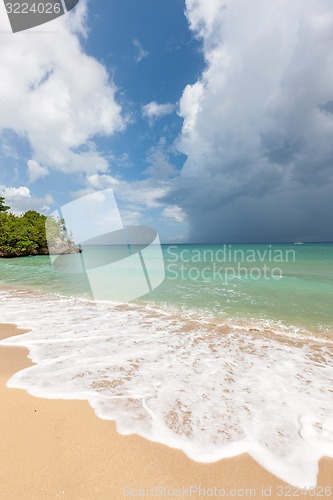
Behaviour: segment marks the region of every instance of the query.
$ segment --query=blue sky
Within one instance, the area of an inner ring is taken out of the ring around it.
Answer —
[[[82,142],[76,150],[82,153],[92,147],[98,150],[108,164],[104,174],[130,182],[141,181],[152,175],[157,161],[165,169],[169,166],[171,177],[183,167],[186,156],[175,148],[174,143],[181,131],[182,119],[177,115],[179,101],[186,85],[196,81],[204,66],[201,44],[190,30],[186,19],[184,3],[178,0],[171,0],[167,2],[148,0],[139,3],[132,0],[117,2],[100,0],[90,2],[84,13],[84,29],[78,33],[73,30],[79,41],[83,53],[99,61],[107,72],[115,90],[115,99],[121,108],[123,126],[113,134],[97,134]],[[2,164],[0,181],[2,185],[11,188],[26,187],[30,192],[33,200],[12,196],[12,203],[18,211],[28,209],[30,204],[34,208],[46,211],[71,200],[82,189],[86,189],[86,171],[72,172],[70,168],[61,170],[50,168],[47,162],[41,163],[30,141],[18,130],[3,127],[1,137]],[[168,219],[157,221],[161,210],[145,207],[139,213],[150,222],[163,227],[164,238],[173,237],[174,229]],[[47,28],[56,32],[60,23],[65,23],[62,18],[49,24]],[[16,35],[20,39],[21,51],[26,38],[31,34],[27,32]],[[36,167],[33,174],[29,173],[28,161],[36,162],[41,168]],[[185,236],[188,227],[183,223],[179,234]],[[53,35],[47,33],[38,35],[38,40],[48,38]],[[159,104],[154,113],[152,107],[144,109],[149,103]],[[8,45],[13,41],[3,36]],[[119,202],[120,208],[126,207],[126,203]],[[11,199],[11,191],[3,192]],[[69,16],[78,16],[74,10]],[[44,25],[39,31],[47,30]]]
[[[292,8],[287,0],[273,0],[268,4],[263,0],[185,0],[127,0],[120,2],[105,0],[82,0],[72,12],[45,25],[15,35],[8,33],[9,25],[1,3],[0,14],[0,192],[17,213],[32,208],[48,213],[58,206],[95,190],[113,187],[125,223],[153,225],[158,230],[163,241],[227,242],[240,241],[331,241],[333,237],[330,220],[332,211],[333,110],[333,6],[325,0],[294,0]]]
[[[150,147],[157,145],[162,137],[171,145],[181,130],[182,120],[177,114],[177,104],[186,85],[195,81],[200,76],[204,63],[201,51],[201,46],[190,31],[184,12],[185,4],[178,0],[172,0],[168,2],[148,0],[137,2],[129,0],[120,3],[102,0],[98,2],[91,2],[89,12],[89,22],[90,34],[85,44],[87,52],[103,62],[118,88],[118,99],[121,103],[125,114],[129,115],[131,122],[124,133],[98,142],[103,149],[111,148],[113,153],[119,156],[129,155],[129,162],[134,165],[126,174],[126,178],[135,179],[147,169],[146,158]],[[150,123],[142,114],[142,106],[154,101],[160,103],[170,103],[175,106],[172,113]],[[174,153],[172,160],[177,168],[181,168],[184,162],[184,155]]]

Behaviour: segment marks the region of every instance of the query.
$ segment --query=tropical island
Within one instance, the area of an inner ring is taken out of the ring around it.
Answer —
[[[67,235],[63,220],[58,220],[53,217],[48,217],[33,210],[30,210],[21,215],[16,215],[10,212],[10,207],[6,205],[4,197],[0,197],[0,258],[10,258],[37,255],[47,255],[50,253],[58,254],[63,253],[76,253],[80,251],[75,245],[70,236]],[[46,235],[46,224],[48,229]]]

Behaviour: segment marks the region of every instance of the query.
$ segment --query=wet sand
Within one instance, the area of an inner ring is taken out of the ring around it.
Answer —
[[[6,382],[12,373],[31,365],[25,348],[0,347],[0,439],[1,445],[0,468],[0,500],[40,500],[44,499],[89,500],[102,500],[132,498],[268,498],[277,499],[287,497],[308,498],[259,466],[250,456],[244,455],[209,464],[202,464],[191,461],[183,452],[147,441],[137,436],[119,436],[113,422],[98,419],[87,402],[81,401],[47,400],[33,397],[21,390],[6,388]],[[333,498],[333,459],[321,459],[316,495],[311,494],[311,498]],[[24,332],[13,325],[0,325],[0,339]],[[323,490],[325,486],[331,487],[332,494],[328,496],[329,490]]]

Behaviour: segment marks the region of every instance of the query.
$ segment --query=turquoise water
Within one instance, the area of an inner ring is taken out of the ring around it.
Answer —
[[[180,246],[178,252],[188,251],[185,257],[190,257],[190,262],[169,262],[175,258],[165,248],[167,279],[151,298],[162,301],[166,299],[172,303],[188,307],[204,309],[217,315],[224,314],[235,316],[279,320],[312,329],[322,328],[326,331],[333,331],[333,244],[275,245],[264,245],[247,245],[227,246],[226,257],[232,257],[225,262],[210,261],[210,252],[216,255],[221,246]],[[187,271],[179,275],[179,279],[171,281],[176,265],[185,267]],[[193,262],[199,256],[207,256],[206,262]],[[197,272],[205,267],[209,269],[205,276]],[[213,272],[214,264],[223,271],[219,274]]]
[[[213,316],[225,315],[237,318],[268,319],[324,332],[330,334],[333,330],[333,244],[275,245],[264,244],[251,245],[162,245],[167,279],[154,291],[136,301],[142,304],[153,303],[160,306],[172,306],[176,308],[197,311]],[[13,259],[0,259],[0,280],[4,287],[38,290],[53,294],[88,297],[91,295],[88,283],[82,275],[61,273],[53,268],[48,256],[33,257]],[[124,280],[131,280],[131,276],[124,276]],[[111,250],[105,248],[106,253]]]
[[[326,456],[333,457],[333,420],[332,402],[333,380],[333,244],[305,244],[301,245],[195,245],[163,246],[166,279],[154,291],[129,304],[109,301],[94,301],[88,282],[81,274],[69,273],[81,259],[79,254],[66,256],[66,265],[61,272],[53,267],[48,256],[0,260],[0,321],[29,329],[28,333],[2,340],[1,345],[26,347],[34,365],[13,375],[6,386],[24,390],[37,397],[87,400],[99,418],[116,421],[118,432],[125,434],[133,434],[181,449],[193,460],[210,462],[247,452],[269,471],[290,484],[303,488],[316,485],[319,458]],[[111,284],[118,293],[123,283],[136,287],[140,278],[138,267],[124,267],[119,279],[123,282]],[[129,255],[118,248],[98,247],[98,264]],[[157,282],[160,250],[157,246],[145,268],[151,280]],[[88,259],[86,269],[94,269],[96,261]]]

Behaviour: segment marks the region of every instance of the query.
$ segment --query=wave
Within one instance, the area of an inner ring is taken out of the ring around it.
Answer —
[[[24,389],[36,397],[87,400],[99,418],[116,421],[118,432],[122,434],[136,433],[150,440],[183,450],[192,460],[210,462],[247,452],[265,468],[285,481],[299,487],[310,487],[316,484],[319,458],[333,455],[333,429],[332,406],[333,380],[333,341],[328,338],[317,338],[311,333],[268,320],[263,321],[223,317],[215,318],[196,315],[194,311],[158,307],[151,304],[116,305],[101,303],[97,306],[88,300],[71,299],[24,291],[18,292],[11,290],[1,294],[1,321],[32,329],[28,333],[2,340],[0,345],[23,346],[29,349],[29,356],[36,364],[13,375],[7,387]]]

